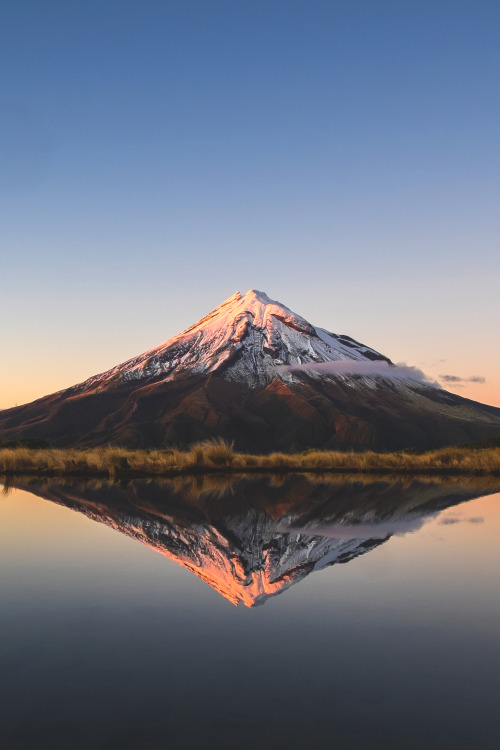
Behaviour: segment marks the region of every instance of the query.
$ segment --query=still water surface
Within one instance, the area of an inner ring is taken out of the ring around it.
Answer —
[[[500,487],[490,483],[349,481],[312,482],[292,475],[285,480],[221,478],[171,483],[132,482],[126,486],[30,482],[11,489],[0,498],[0,647],[2,736],[9,750],[56,748],[111,750],[180,748],[397,748],[499,748],[500,662]]]

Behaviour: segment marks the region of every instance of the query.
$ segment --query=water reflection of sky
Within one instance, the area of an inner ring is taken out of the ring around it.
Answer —
[[[81,515],[15,489],[0,502],[1,600],[0,664],[2,669],[1,703],[4,713],[9,747],[133,748],[184,747],[286,747],[300,743],[370,748],[496,747],[500,652],[500,598],[498,594],[500,499],[498,494],[455,505],[427,519],[417,532],[397,536],[345,564],[314,573],[256,610],[232,606],[197,577],[143,545]]]

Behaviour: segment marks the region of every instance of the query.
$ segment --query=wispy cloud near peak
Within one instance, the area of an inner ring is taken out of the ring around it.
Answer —
[[[439,387],[437,383],[427,376],[424,372],[417,368],[403,363],[392,365],[385,361],[373,361],[341,360],[330,362],[311,362],[295,365],[286,365],[279,368],[288,371],[311,371],[339,377],[352,375],[365,376],[376,376],[393,379],[413,380],[420,383]]]
[[[462,377],[454,375],[448,374],[442,374],[438,376],[440,380],[449,385],[460,385],[469,383],[484,384],[487,380],[482,376],[478,376]]]

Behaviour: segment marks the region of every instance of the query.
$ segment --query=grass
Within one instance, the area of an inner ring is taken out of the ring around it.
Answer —
[[[350,452],[310,450],[303,453],[290,454],[278,452],[265,455],[252,455],[235,451],[232,445],[218,439],[194,445],[190,450],[133,450],[112,446],[87,449],[28,448],[24,447],[0,448],[0,473],[5,475],[32,474],[55,476],[88,476],[101,477],[134,476],[170,476],[219,472],[263,472],[276,474],[289,472],[392,473],[500,474],[500,447],[496,446],[472,450],[467,447],[450,447],[418,454],[402,451],[389,453],[365,452]]]

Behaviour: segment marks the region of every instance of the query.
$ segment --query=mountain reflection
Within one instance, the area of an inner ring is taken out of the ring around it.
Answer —
[[[424,479],[407,481],[367,481],[363,478],[346,481],[333,477],[316,482],[299,475],[287,475],[285,479],[233,477],[180,478],[171,482],[131,481],[125,485],[89,483],[79,484],[56,481],[31,481],[15,486],[82,513],[139,541],[190,570],[234,604],[252,607],[285,590],[313,572],[338,563],[345,563],[383,544],[394,534],[414,531],[424,523],[426,518],[465,500],[498,491],[498,485],[428,481]]]

